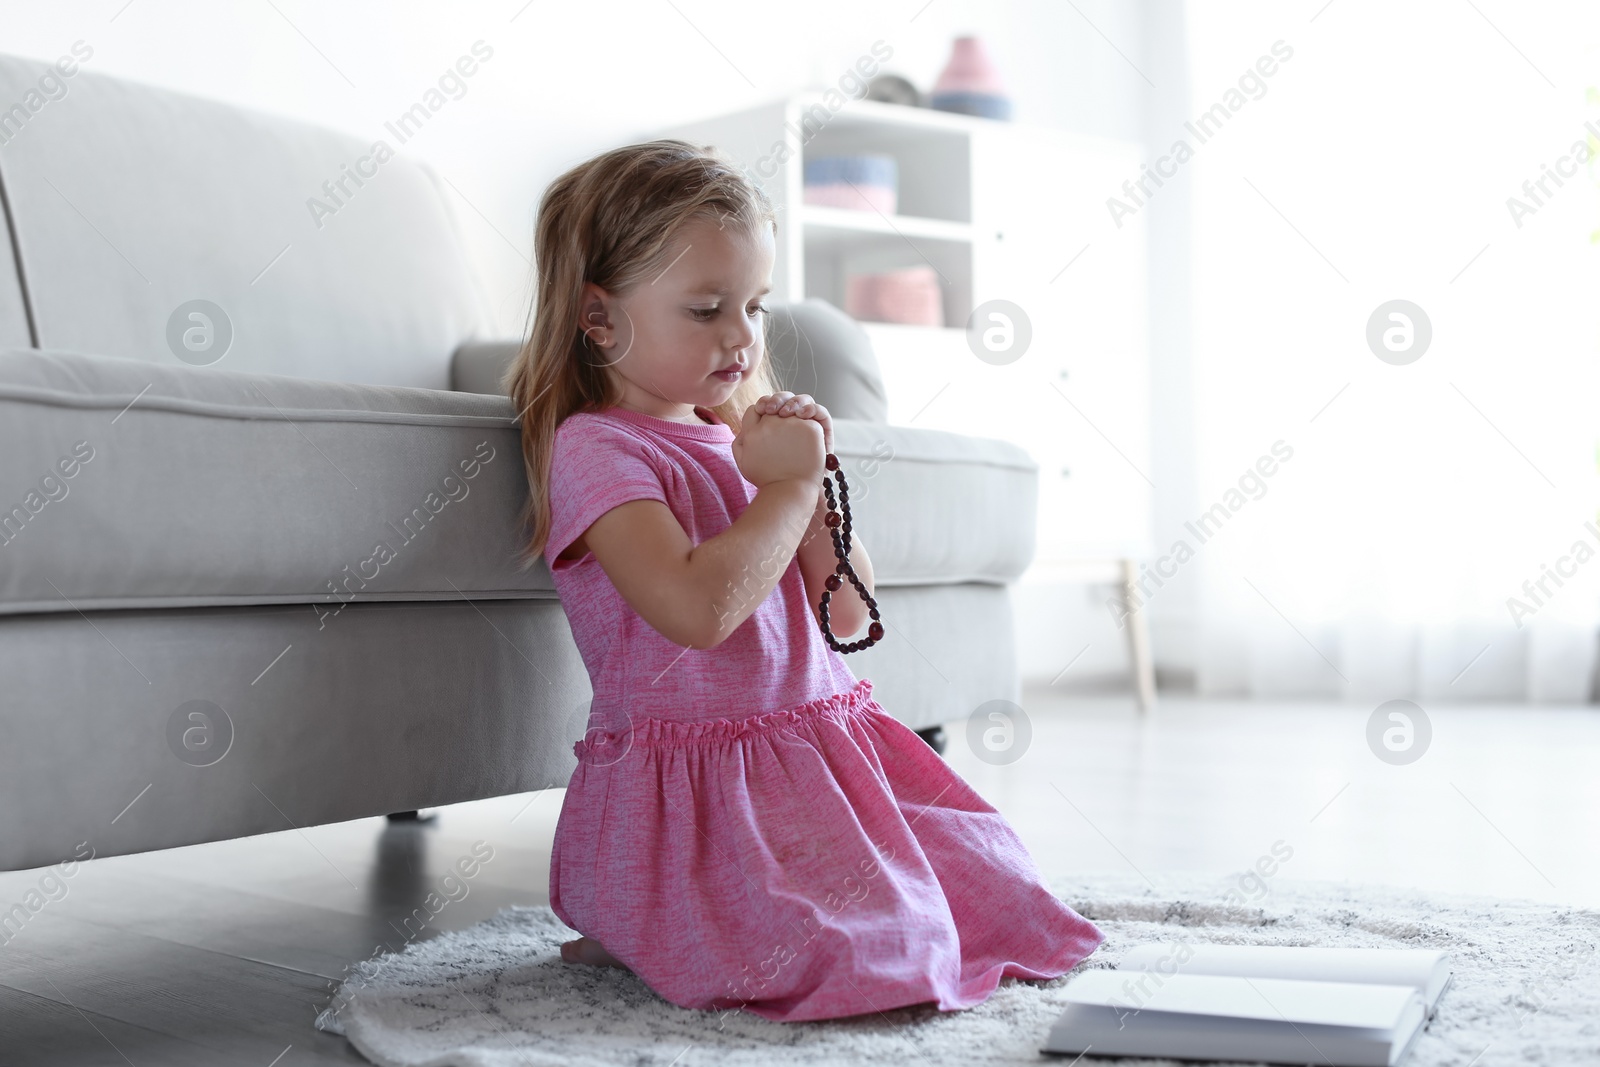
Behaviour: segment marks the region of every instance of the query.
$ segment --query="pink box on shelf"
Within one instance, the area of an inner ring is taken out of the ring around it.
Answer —
[[[894,215],[897,207],[897,193],[896,189],[879,186],[855,186],[840,183],[805,185],[803,192],[803,203],[810,205],[858,210],[877,210],[886,215]]]
[[[942,297],[937,272],[929,265],[873,274],[852,274],[846,278],[845,311],[858,320],[941,327],[944,323]]]

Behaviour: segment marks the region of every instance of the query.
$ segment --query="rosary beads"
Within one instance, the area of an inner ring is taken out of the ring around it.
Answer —
[[[847,485],[844,472],[836,456],[831,452],[826,454],[825,466],[838,480],[838,507],[836,511],[833,484],[826,472],[823,476],[823,487],[827,509],[824,520],[833,539],[835,556],[838,560],[835,571],[826,578],[820,605],[821,628],[829,646],[836,651],[847,654],[870,647],[882,638],[884,633],[876,601],[868,592],[849,561],[851,521]],[[866,638],[845,644],[839,642],[830,629],[828,605],[832,594],[843,586],[843,578],[848,578],[868,607],[871,620]]]

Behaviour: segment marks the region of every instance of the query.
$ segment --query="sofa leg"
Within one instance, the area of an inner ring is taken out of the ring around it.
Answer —
[[[924,729],[919,730],[915,732],[933,748],[936,753],[943,755],[947,746],[947,738],[941,724]]]
[[[417,810],[391,813],[386,816],[389,822],[403,822],[422,821]]]

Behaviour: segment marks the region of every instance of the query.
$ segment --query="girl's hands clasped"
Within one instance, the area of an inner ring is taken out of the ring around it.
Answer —
[[[831,417],[826,408],[819,404],[808,394],[795,394],[786,390],[760,397],[753,406],[756,412],[761,415],[775,414],[780,416],[813,419],[822,426],[824,437],[824,452],[831,452],[833,448]]]
[[[820,424],[805,419],[786,417],[774,409],[763,414],[755,403],[745,409],[739,430],[731,446],[734,460],[744,479],[759,488],[778,481],[790,480],[818,486],[825,467],[824,432]]]

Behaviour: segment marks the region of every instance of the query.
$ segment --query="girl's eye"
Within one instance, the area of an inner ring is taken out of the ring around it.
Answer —
[[[719,308],[702,309],[698,308],[690,308],[690,312],[696,321],[707,321],[718,312]],[[750,314],[770,314],[769,309],[763,305],[755,305],[751,310]]]

